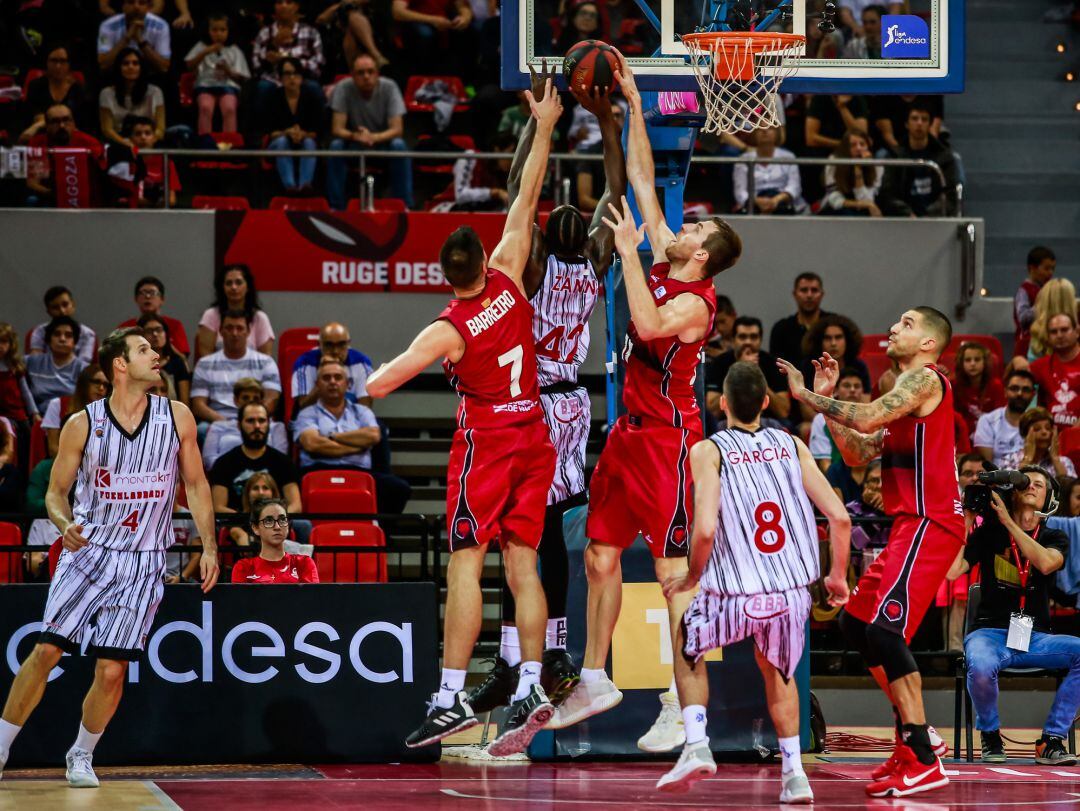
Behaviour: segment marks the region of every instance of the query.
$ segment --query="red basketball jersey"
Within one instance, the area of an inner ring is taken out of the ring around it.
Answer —
[[[462,428],[504,427],[542,420],[538,397],[537,368],[532,329],[533,309],[510,278],[500,270],[488,268],[484,291],[471,299],[453,299],[438,317],[450,322],[461,335],[465,343],[465,353],[458,362],[443,361],[444,371],[459,396],[458,425]]]
[[[960,538],[964,536],[964,520],[960,501],[955,456],[956,450],[952,392],[948,379],[933,366],[927,366],[939,376],[943,389],[942,400],[932,413],[922,418],[910,414],[888,424],[885,429],[882,457],[882,492],[886,514],[893,516],[911,515],[929,519]]]
[[[684,344],[676,335],[643,342],[638,336],[632,320],[628,329],[623,353],[626,369],[623,397],[625,407],[630,414],[663,421],[674,427],[684,427],[698,431],[702,429],[700,411],[693,386],[700,361],[701,352],[707,336],[698,341]],[[691,293],[700,297],[708,308],[708,322],[711,326],[716,306],[716,295],[711,278],[687,283],[669,278],[670,263],[657,263],[651,268],[647,284],[658,307],[684,293]]]

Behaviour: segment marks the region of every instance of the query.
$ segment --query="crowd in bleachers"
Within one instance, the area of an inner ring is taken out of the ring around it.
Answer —
[[[359,184],[349,180],[358,163],[348,155],[323,159],[295,156],[247,163],[218,156],[169,160],[140,153],[154,147],[199,148],[218,153],[242,147],[305,151],[511,150],[529,112],[523,98],[499,89],[499,14],[496,0],[242,0],[222,6],[177,0],[124,0],[70,13],[60,0],[25,5],[0,31],[10,63],[0,68],[0,145],[31,145],[28,180],[0,183],[4,204],[72,207],[103,206],[158,207],[164,205],[166,172],[170,205],[345,209]],[[772,156],[911,157],[932,159],[943,168],[945,183],[927,169],[754,166],[754,201],[748,200],[747,167],[696,167],[689,181],[687,198],[710,212],[752,210],[766,215],[821,213],[872,216],[956,214],[960,170],[951,150],[941,97],[783,96],[786,125],[744,137],[702,138],[698,149],[703,154]],[[391,205],[441,210],[502,210],[506,203],[507,161],[427,160],[391,159],[369,163]],[[536,10],[538,52],[562,55],[577,40],[596,37],[616,45],[629,55],[649,55],[659,40],[633,0],[539,0]],[[872,4],[841,0],[839,27],[826,37],[812,24],[810,49],[847,58],[880,59],[881,14],[907,3]],[[557,135],[557,151],[592,153],[600,150],[598,129],[591,113],[568,101]],[[570,167],[572,201],[590,211],[599,196],[601,163],[581,162]],[[56,149],[85,149],[85,160],[58,165]]]

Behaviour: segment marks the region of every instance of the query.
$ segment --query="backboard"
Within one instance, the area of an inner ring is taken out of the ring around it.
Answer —
[[[626,51],[642,90],[692,90],[697,87],[678,36],[714,22],[711,16],[719,7],[756,14],[759,21],[778,11],[768,29],[806,35],[807,41],[797,72],[783,83],[782,93],[930,94],[962,92],[964,80],[964,0],[910,0],[880,3],[890,12],[882,18],[880,38],[871,37],[869,50],[854,35],[845,40],[838,27],[847,18],[861,25],[866,0],[835,0],[841,11],[836,33],[822,33],[819,28],[826,0],[702,0],[624,0],[615,4],[600,0],[593,6],[600,14],[599,28],[588,36],[620,45],[619,32],[627,34],[622,41],[639,45]],[[506,90],[529,87],[528,65],[539,69],[542,57],[560,61],[570,44],[588,37],[567,30],[558,13],[561,5],[579,9],[581,0],[504,0],[502,7],[502,85]],[[616,36],[602,35],[614,29]],[[586,8],[583,22],[590,16]]]

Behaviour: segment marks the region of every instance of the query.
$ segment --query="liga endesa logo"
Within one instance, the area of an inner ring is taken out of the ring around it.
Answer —
[[[930,37],[926,21],[915,15],[885,15],[882,19],[882,57],[886,59],[905,58],[928,58],[930,54]]]

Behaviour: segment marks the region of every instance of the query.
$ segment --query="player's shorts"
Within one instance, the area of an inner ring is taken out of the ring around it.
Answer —
[[[933,603],[938,590],[964,542],[962,538],[947,531],[933,521],[915,516],[897,516],[891,528],[886,548],[870,565],[859,580],[845,609],[851,615],[867,624],[874,624],[903,636],[910,643],[928,609]]]
[[[538,547],[543,530],[547,498],[555,467],[555,452],[550,443],[546,424],[541,420],[532,423],[504,428],[460,429],[455,433],[450,454],[447,482],[447,530],[451,552],[496,540],[503,545],[512,536],[534,548]]]
[[[681,557],[688,555],[688,541],[693,518],[692,477],[689,457],[691,446],[702,438],[702,433],[622,416],[612,429],[591,480],[586,533],[590,540],[624,548],[629,547],[640,531],[654,557]]]
[[[752,637],[757,647],[769,662],[788,679],[792,677],[802,657],[806,639],[806,624],[811,613],[812,600],[808,590],[804,587],[775,593],[752,595],[721,595],[701,589],[693,599],[682,620],[686,639],[683,652],[690,659],[697,660],[710,651]]]
[[[142,650],[163,596],[166,555],[165,551],[121,551],[89,545],[75,552],[64,550],[59,559],[54,577],[50,585],[39,642],[52,644],[69,653],[77,653],[86,641],[86,654],[100,658],[123,660],[137,660]]]
[[[586,448],[591,422],[591,404],[587,390],[582,387],[567,392],[541,393],[540,400],[551,441],[557,455],[555,473],[548,493],[547,504],[552,505],[566,500],[585,491],[585,468]]]

